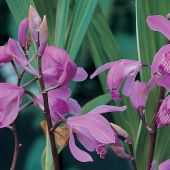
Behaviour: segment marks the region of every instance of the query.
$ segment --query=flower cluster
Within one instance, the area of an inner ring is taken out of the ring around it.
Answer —
[[[102,105],[95,108],[89,112],[83,115],[81,113],[81,108],[77,101],[71,97],[71,92],[69,85],[71,81],[84,81],[88,76],[86,72],[83,68],[77,66],[71,59],[68,53],[64,49],[48,45],[48,29],[46,17],[45,15],[42,20],[37,11],[32,7],[30,7],[28,18],[23,19],[20,24],[18,34],[18,42],[10,37],[6,45],[0,47],[0,64],[2,65],[11,62],[12,65],[18,77],[18,81],[17,85],[13,85],[5,83],[0,83],[0,128],[8,127],[14,123],[19,111],[21,111],[30,104],[26,104],[20,107],[24,94],[29,94],[33,99],[32,103],[37,107],[43,111],[47,118],[47,124],[49,125],[52,120],[52,127],[48,126],[48,128],[54,128],[55,124],[61,122],[65,122],[69,137],[68,141],[71,152],[76,159],[83,162],[93,161],[92,157],[86,152],[78,148],[75,143],[74,136],[75,134],[79,141],[87,150],[91,152],[95,151],[99,154],[101,158],[104,158],[108,149],[108,145],[110,145],[113,151],[120,157],[128,159],[133,159],[130,154],[126,153],[120,140],[119,137],[120,136],[127,141],[127,144],[131,144],[131,140],[127,132],[117,125],[111,123],[102,115],[103,113],[122,112],[126,109],[126,106],[118,107],[119,106]],[[124,62],[129,67],[129,71],[123,75],[124,77],[131,76],[128,81],[132,81],[142,66],[140,62],[133,62],[129,61],[127,64],[123,59],[119,64],[123,66]],[[27,86],[38,79],[41,86],[40,93],[41,94],[37,95],[27,89]],[[115,82],[108,82],[108,86],[112,92],[112,96],[118,99],[117,90],[122,82],[122,77],[117,84],[115,84],[114,91],[112,85]],[[33,76],[33,79],[22,85],[22,79],[26,71]],[[29,52],[34,45],[36,49],[35,55],[31,56]],[[33,61],[38,63],[38,69],[34,68],[32,64]],[[117,67],[115,63],[111,63],[108,67],[114,66],[113,71]]]

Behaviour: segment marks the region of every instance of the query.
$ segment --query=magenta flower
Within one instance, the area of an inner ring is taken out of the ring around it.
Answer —
[[[126,108],[125,106],[121,107],[105,105],[102,105],[97,107],[91,111],[83,115],[69,117],[66,122],[67,126],[69,129],[70,136],[69,139],[69,144],[70,150],[73,156],[78,160],[82,162],[86,162],[93,161],[92,157],[86,152],[78,148],[75,144],[75,142],[73,134],[76,133],[77,137],[80,142],[88,151],[92,152],[96,150],[102,159],[103,158],[107,152],[107,150],[105,146],[107,144],[111,144],[116,142],[114,130],[111,127],[110,123],[102,116],[100,114],[108,112],[120,111],[121,112],[125,110]]]
[[[21,87],[17,87],[19,86],[12,85],[5,83],[0,83],[0,128],[6,127],[10,125],[16,118],[18,114],[19,110],[19,106],[21,102],[22,98],[24,94],[24,89]]]
[[[49,104],[51,117],[53,121],[58,121],[64,119],[64,115],[69,114],[80,114],[81,110],[80,106],[77,101],[71,98],[70,97],[70,89],[69,91],[68,87],[61,87],[61,88],[50,91],[48,93]],[[38,107],[43,110],[44,108],[43,103],[43,99],[41,94],[40,96],[38,96],[35,102],[35,105]]]
[[[170,96],[167,96],[163,101],[159,109],[159,112],[157,113],[156,120],[158,128],[166,126],[170,124]]]
[[[46,85],[51,86],[58,84],[61,86],[67,85],[71,80],[78,81],[82,81],[86,79],[87,78],[87,74],[85,70],[83,68],[77,67],[75,63],[72,61],[67,53],[64,49],[58,48],[54,46],[47,46],[43,55],[42,60],[42,66],[43,74]]]
[[[169,80],[170,76],[170,66],[169,68],[170,62],[170,44],[163,46],[156,54],[153,61],[151,70],[152,72],[152,76],[155,82],[160,86],[162,86],[168,89],[170,89],[170,84]],[[169,41],[170,39],[170,30],[169,32],[170,27],[170,23],[167,17],[162,16],[158,15],[154,15],[156,16],[149,16],[147,19],[148,26],[152,29],[152,30],[161,32]]]
[[[8,46],[6,45],[2,46],[0,46],[0,65],[2,65],[11,61],[12,61],[12,57],[9,55]]]
[[[146,103],[149,90],[146,83],[144,82],[135,81],[131,87],[132,89],[130,96],[131,102],[134,107],[134,108],[138,109],[141,108],[145,108]]]
[[[142,63],[138,61],[136,61],[123,59],[115,62],[112,62],[105,64],[97,69],[91,76],[90,78],[92,79],[93,78],[97,75],[106,70],[110,68],[110,69],[107,76],[107,87],[110,91],[111,95],[114,100],[121,101],[121,99],[119,96],[119,89],[121,86],[124,80],[126,79],[125,84],[123,90],[123,94],[127,96],[129,96],[131,90],[131,86],[135,80],[136,75],[137,75],[140,70],[142,66]]]
[[[26,18],[22,20],[19,27],[18,34],[18,40],[21,47],[25,47],[27,43],[27,35],[29,24],[28,18]]]
[[[159,163],[158,170],[170,170],[170,159],[169,159],[165,161],[160,164]],[[151,167],[151,169],[149,170],[156,170],[156,163],[157,162],[153,161]]]
[[[14,60],[21,68],[25,70],[31,74],[36,75],[38,75],[38,72],[31,66],[29,62],[25,56],[25,55],[22,49],[16,41],[11,38],[9,38],[8,43],[8,51],[10,55]]]
[[[156,15],[152,16],[148,16],[147,19],[147,23],[150,28],[151,29],[155,31],[161,32],[169,41],[170,39],[170,30],[169,32],[170,28],[170,22],[168,18],[169,17],[165,17],[160,15]]]

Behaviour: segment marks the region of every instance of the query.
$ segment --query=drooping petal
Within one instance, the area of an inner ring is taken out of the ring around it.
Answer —
[[[170,170],[170,159],[167,160],[161,163],[158,167],[159,170]]]
[[[22,20],[19,27],[18,34],[18,40],[21,47],[25,47],[27,42],[27,33],[29,25],[29,23],[28,18],[26,18]]]
[[[115,111],[121,112],[125,111],[127,107],[125,106],[120,107],[116,106],[105,105],[101,105],[99,106],[87,113],[88,114],[100,114],[110,112],[117,112]]]
[[[128,144],[132,144],[131,138],[130,137],[128,133],[121,127],[113,123],[111,123],[111,125],[115,131],[116,131],[118,135],[124,138],[125,138],[125,139]]]
[[[165,45],[155,54],[152,64],[151,68],[152,76],[154,80],[157,85],[162,86],[170,90],[170,80],[169,82],[170,74],[170,66],[169,68],[170,60],[170,44],[166,44],[168,45]]]
[[[93,138],[93,137],[89,131],[85,128],[82,128],[77,126],[76,129],[76,131],[77,137],[80,142],[87,150],[92,152],[93,151],[94,151],[99,144],[99,142]]]
[[[79,115],[81,112],[81,108],[79,104],[75,99],[69,98],[67,102],[69,110],[69,113],[76,115]]]
[[[24,55],[24,53],[17,42],[14,40],[10,38],[8,41],[8,45],[9,53],[11,56],[16,62],[20,67],[27,71],[31,74],[36,75],[38,75],[38,72],[30,65],[28,61]]]
[[[104,159],[106,154],[107,154],[108,150],[106,146],[106,145],[101,144],[97,146],[96,150],[97,154],[99,154],[101,159]]]
[[[39,29],[39,42],[38,55],[41,56],[42,56],[44,52],[48,42],[48,33],[47,22],[46,17],[45,15]]]
[[[75,145],[75,141],[72,133],[72,130],[70,130],[69,146],[69,147],[72,154],[75,158],[76,159],[81,162],[93,162],[93,160],[91,156],[86,152],[82,150],[81,150]]]
[[[107,63],[102,66],[99,67],[90,77],[90,79],[92,79],[99,74],[106,70],[110,68],[114,65],[115,62],[109,62],[111,63]]]
[[[6,127],[10,125],[16,118],[18,114],[19,109],[19,105],[22,99],[24,93],[24,89],[21,87],[16,86],[5,83],[0,83],[0,128]]]
[[[77,67],[77,71],[73,79],[75,81],[84,81],[88,76],[87,72],[81,67]]]
[[[67,60],[67,62],[65,64],[64,70],[59,80],[59,83],[61,86],[66,85],[72,80],[76,73],[77,69],[76,65],[70,60]]]
[[[38,42],[38,34],[40,25],[42,21],[41,18],[36,10],[31,6],[30,5],[29,12],[29,18],[28,16],[29,20],[29,26],[30,32],[34,41],[37,42]]]
[[[155,16],[148,16],[147,19],[147,23],[148,25],[152,30],[161,32],[165,37],[170,40],[170,30],[169,32],[170,26],[170,22],[167,17],[162,16],[158,15],[153,15]]]
[[[2,46],[0,46],[0,65],[2,65],[11,61],[12,59],[12,58],[9,53],[8,48],[8,46],[6,45]]]
[[[135,106],[133,107],[137,109],[141,108],[145,108],[146,103],[148,94],[147,87],[146,83],[137,81],[135,81],[132,86],[133,91],[132,92],[130,96],[131,101],[133,106]]]

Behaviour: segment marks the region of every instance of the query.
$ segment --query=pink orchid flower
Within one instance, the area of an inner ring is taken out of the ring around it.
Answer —
[[[163,101],[159,109],[159,112],[157,113],[156,120],[158,128],[160,128],[166,126],[170,124],[170,96],[168,95]]]
[[[19,106],[21,102],[22,98],[24,94],[24,89],[21,87],[17,87],[19,86],[12,85],[5,83],[0,83],[0,128],[6,127],[10,125],[16,118],[18,114],[19,110]]]
[[[26,18],[22,20],[19,27],[18,34],[18,40],[21,47],[25,47],[27,42],[27,35],[29,24],[28,18]]]
[[[77,67],[75,63],[72,61],[71,60],[69,56],[65,50],[54,46],[47,46],[43,55],[42,60],[42,66],[43,74],[45,82],[46,85],[51,86],[58,84],[61,86],[67,85],[71,80],[78,81],[82,81],[86,79],[87,78],[87,74],[85,70],[83,68],[79,67]]]
[[[111,95],[114,100],[121,101],[121,99],[119,96],[119,89],[121,86],[124,80],[126,79],[125,84],[123,90],[123,94],[127,96],[131,93],[131,89],[130,87],[133,83],[135,80],[136,75],[137,75],[140,70],[142,66],[142,62],[124,59],[114,62],[112,62],[105,64],[97,69],[91,76],[90,78],[92,79],[93,78],[97,75],[108,69],[110,69],[107,76],[107,87],[110,91]]]
[[[66,122],[67,126],[69,129],[69,147],[72,154],[75,158],[76,159],[82,162],[86,162],[93,161],[92,157],[86,152],[78,148],[75,144],[75,142],[73,134],[76,133],[77,137],[80,142],[88,151],[92,152],[96,150],[102,159],[103,158],[107,152],[107,148],[104,146],[107,144],[111,144],[116,142],[115,135],[115,134],[109,122],[101,115],[100,114],[108,112],[120,111],[121,112],[125,110],[126,106],[121,107],[105,105],[100,105],[102,106],[99,106],[87,113],[86,114],[77,116],[69,117]]]
[[[2,65],[11,61],[12,61],[12,57],[10,55],[8,51],[8,46],[6,45],[2,46],[0,46],[0,65]]]
[[[80,106],[77,101],[71,98],[70,97],[70,91],[68,87],[61,87],[61,88],[49,91],[48,94],[49,104],[51,117],[53,121],[59,121],[63,119],[64,119],[64,115],[69,114],[69,113],[72,114],[77,115],[75,114],[80,114],[81,109]],[[43,99],[41,94],[40,97],[39,95],[35,101],[35,105],[41,109],[43,110],[44,108],[43,103]]]
[[[14,40],[11,38],[9,38],[8,43],[8,51],[10,55],[14,60],[21,68],[25,70],[31,74],[36,75],[38,75],[38,72],[31,66],[29,62],[25,56],[25,55],[22,49],[18,43]]]
[[[170,89],[170,84],[169,80],[170,76],[170,45],[168,44],[166,45],[165,45],[155,54],[151,69],[152,73],[152,76],[155,82],[160,86],[162,86],[168,89]],[[169,41],[170,39],[170,30],[169,32],[170,26],[170,22],[167,17],[162,16],[158,15],[154,15],[156,16],[149,16],[147,19],[147,23],[148,25],[152,30],[161,32]]]
[[[158,170],[170,170],[170,159],[169,159],[165,161],[160,164],[159,163]],[[156,164],[155,159],[152,163],[151,168],[150,170],[156,170]]]

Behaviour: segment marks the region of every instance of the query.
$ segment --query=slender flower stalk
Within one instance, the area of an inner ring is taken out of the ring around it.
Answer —
[[[28,102],[21,107],[20,106],[19,112],[20,112],[27,108],[33,104],[34,104],[33,100],[32,100]]]
[[[30,85],[36,81],[37,81],[39,77],[35,77],[21,86],[24,88]]]
[[[135,159],[132,159],[132,164],[133,170],[137,170],[136,162],[135,158],[134,157],[134,153],[132,144],[128,144],[129,149],[131,157],[133,157]]]
[[[153,133],[150,133],[149,136],[149,146],[147,164],[147,170],[150,170],[153,159],[155,147],[156,142],[157,130],[156,115],[158,112],[162,101],[164,97],[165,89],[164,87],[160,87],[159,97],[158,100],[157,107],[154,117],[153,121],[152,126]]]
[[[52,156],[53,156],[54,166],[55,170],[59,170],[59,160],[57,151],[56,146],[54,135],[53,133],[49,132],[49,137],[51,146]],[[49,106],[48,97],[48,92],[45,92],[47,93],[42,93],[44,104],[44,114],[46,118],[47,122],[47,125],[49,130],[53,128],[52,122],[51,119]],[[41,90],[44,92],[45,88],[45,85],[43,77],[42,70],[41,62],[42,56],[38,56],[38,61],[39,73],[40,77],[39,82],[40,82]]]

